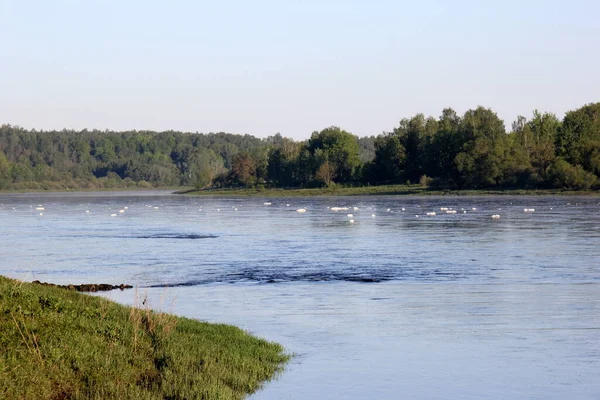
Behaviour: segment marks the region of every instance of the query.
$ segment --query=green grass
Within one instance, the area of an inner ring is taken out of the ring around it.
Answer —
[[[141,188],[108,188],[88,189],[84,188],[70,189],[35,190],[31,189],[20,190],[12,189],[0,190],[0,193],[26,193],[31,192],[35,193],[52,192],[108,192],[131,191],[170,190],[178,194],[199,196],[238,197],[261,196],[266,197],[351,196],[386,195],[409,195],[418,196],[443,195],[466,196],[499,195],[600,195],[600,191],[588,190],[546,189],[500,189],[496,190],[484,189],[446,190],[431,189],[420,185],[399,185],[358,186],[354,187],[344,187],[339,185],[331,188],[227,188],[198,190],[188,187],[163,187]]]
[[[126,307],[102,298],[85,295],[64,289],[28,284],[0,276],[0,399],[171,399],[240,399],[260,388],[262,383],[274,377],[289,358],[280,345],[256,338],[233,326],[206,323],[140,308]]]
[[[257,188],[225,189],[187,190],[176,192],[182,194],[200,196],[229,196],[233,197],[248,196],[277,197],[316,196],[355,196],[378,195],[415,195],[419,196],[436,195],[463,195],[467,196],[490,195],[600,195],[600,191],[579,191],[542,189],[536,190],[511,189],[501,190],[435,190],[419,185],[381,185],[379,186],[344,187],[338,186],[331,188],[289,189],[270,188],[266,189]]]
[[[0,189],[0,193],[12,194],[29,193],[37,194],[40,193],[82,193],[105,192],[136,192],[159,191],[180,191],[193,190],[189,187],[173,186],[166,186],[164,187],[153,187],[143,188],[139,187],[119,188],[52,188],[48,189],[38,188],[34,189],[30,188],[12,188]]]

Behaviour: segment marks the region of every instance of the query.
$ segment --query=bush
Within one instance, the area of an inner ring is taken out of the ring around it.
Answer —
[[[422,175],[420,178],[419,182],[421,186],[430,187],[433,181],[433,178],[431,178],[426,175]]]
[[[137,185],[135,181],[129,177],[125,177],[127,178],[123,179],[123,183],[125,184],[127,188],[136,187]]]
[[[598,183],[597,177],[593,174],[584,170],[582,166],[578,165],[574,166],[570,164],[562,158],[557,158],[549,168],[548,173],[550,182],[557,188],[580,189],[589,189]]]

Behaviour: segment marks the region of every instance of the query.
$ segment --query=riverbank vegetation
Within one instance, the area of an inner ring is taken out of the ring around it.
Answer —
[[[477,196],[500,195],[532,196],[543,195],[555,195],[568,196],[573,195],[600,196],[600,191],[594,190],[550,189],[464,189],[435,189],[420,185],[387,185],[365,186],[347,186],[336,185],[333,187],[307,188],[215,188],[198,190],[192,189],[178,191],[175,193],[198,196],[239,197],[258,197],[271,198],[329,196],[366,196],[377,195],[381,196],[390,195],[436,196]]]
[[[261,383],[272,378],[282,367],[288,357],[280,346],[251,336],[239,329],[231,326],[206,323],[152,311],[148,308],[134,308],[122,306],[102,298],[85,295],[61,288],[23,283],[0,276],[0,398],[6,399],[240,399],[260,388]]]
[[[135,131],[122,132],[102,131],[35,131],[7,125],[0,126],[0,190],[54,190],[112,188],[141,188],[191,186],[197,189],[218,188],[251,188],[257,190],[268,188],[327,188],[372,186],[379,185],[418,185],[435,190],[466,190],[542,189],[595,190],[600,189],[600,102],[567,112],[562,121],[552,114],[535,111],[529,120],[519,115],[509,131],[493,110],[481,107],[467,111],[461,117],[453,109],[444,109],[438,118],[419,115],[401,120],[398,126],[379,135],[359,138],[337,127],[330,127],[313,133],[308,140],[299,142],[277,135],[262,139],[247,135]]]

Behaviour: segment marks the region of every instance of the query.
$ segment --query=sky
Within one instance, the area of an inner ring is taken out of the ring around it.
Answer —
[[[195,132],[227,132],[265,137],[278,133],[299,140],[308,138],[312,132],[334,125],[361,136],[390,132],[400,120],[421,113],[438,117],[447,106],[461,113],[481,105],[496,111],[508,129],[519,114],[530,117],[534,109],[551,112],[562,118],[565,112],[600,99],[600,0],[543,1],[531,0],[493,2],[464,0],[447,1],[357,0],[241,0],[201,1],[106,0],[68,1],[0,0],[0,122],[31,129],[172,130]]]

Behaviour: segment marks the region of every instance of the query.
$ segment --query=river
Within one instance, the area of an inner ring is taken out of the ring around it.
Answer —
[[[258,400],[323,398],[348,399],[598,399],[600,393],[600,198],[563,196],[407,197],[215,198],[191,197],[153,191],[143,192],[0,194],[0,274],[10,277],[59,283],[130,283],[139,289],[103,294],[119,302],[132,305],[136,297],[147,296],[153,307],[197,319],[235,324],[256,335],[281,343],[294,357],[280,377],[250,398]]]

